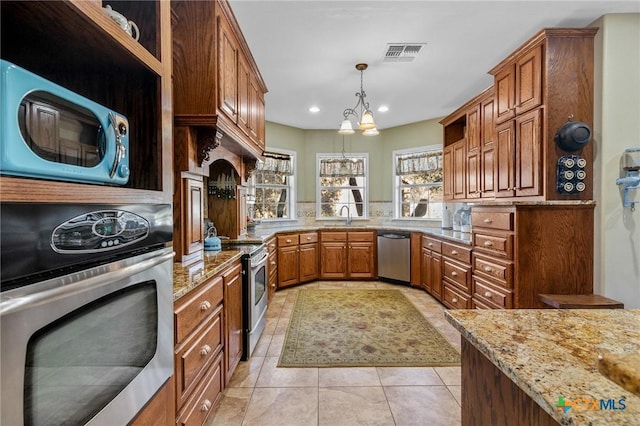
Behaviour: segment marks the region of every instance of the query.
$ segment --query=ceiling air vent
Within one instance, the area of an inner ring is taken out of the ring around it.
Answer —
[[[387,47],[383,61],[386,62],[410,62],[414,60],[421,51],[426,44],[427,43],[389,43]]]

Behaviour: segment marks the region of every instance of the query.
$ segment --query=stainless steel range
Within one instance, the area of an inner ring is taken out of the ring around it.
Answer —
[[[268,253],[264,244],[233,244],[223,244],[223,250],[239,250],[244,253],[242,257],[243,291],[243,353],[242,360],[248,360],[254,351],[258,341],[265,327],[266,321],[266,312],[268,304],[267,281],[267,274],[266,270],[267,258]]]

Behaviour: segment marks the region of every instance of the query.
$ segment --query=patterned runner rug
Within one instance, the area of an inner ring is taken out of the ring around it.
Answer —
[[[348,367],[371,366],[447,366],[460,365],[460,354],[429,322],[399,290],[370,290],[348,289],[334,290],[304,289],[299,291],[287,332],[278,367]]]

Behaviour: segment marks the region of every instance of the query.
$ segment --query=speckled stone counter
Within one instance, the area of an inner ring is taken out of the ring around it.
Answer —
[[[194,263],[187,265],[183,265],[180,263],[174,263],[173,276],[174,276],[173,285],[173,291],[174,301],[178,299],[210,278],[222,272],[236,261],[241,258],[242,252],[234,250],[215,252],[204,252],[203,259]]]
[[[578,425],[640,425],[640,398],[602,375],[598,370],[598,355],[608,353],[640,353],[640,310],[606,309],[564,310],[544,309],[540,310],[495,310],[491,311],[453,310],[445,312],[446,319],[461,332],[463,338],[469,342],[545,411],[561,424]],[[584,405],[564,411],[557,406],[560,397],[570,401],[612,399],[616,401],[616,408],[622,408],[617,402],[624,397],[625,410],[584,409]]]
[[[360,226],[360,225],[342,226],[338,223],[334,226],[325,225],[317,226],[313,226],[291,225],[279,227],[261,228],[258,226],[255,231],[239,241],[254,242],[264,241],[276,234],[290,232],[327,231],[337,230],[344,231],[372,230],[377,231],[419,232],[424,234],[438,237],[462,244],[467,245],[471,245],[471,233],[464,233],[447,229],[389,224]]]

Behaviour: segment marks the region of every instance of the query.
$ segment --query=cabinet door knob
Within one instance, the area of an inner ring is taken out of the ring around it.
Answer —
[[[451,300],[451,302],[455,304],[456,303],[458,302],[458,299],[455,297],[454,296]]]
[[[200,354],[201,356],[205,356],[211,352],[211,348],[209,345],[205,344],[201,349]]]
[[[204,312],[205,311],[211,308],[211,304],[210,302],[205,300],[200,305],[200,310]]]
[[[457,255],[458,253],[458,251],[456,250],[452,250],[451,253],[453,255]]]
[[[456,271],[452,271],[451,274],[454,278],[455,277],[459,275],[458,274]]]
[[[484,293],[484,296],[488,298],[491,298],[492,297],[492,293],[488,291]]]
[[[202,404],[200,411],[204,412],[208,411],[211,407],[212,404],[210,400],[206,399],[205,400]]]
[[[491,223],[492,223],[492,219],[490,218],[485,218],[483,221],[483,222],[488,224]]]

